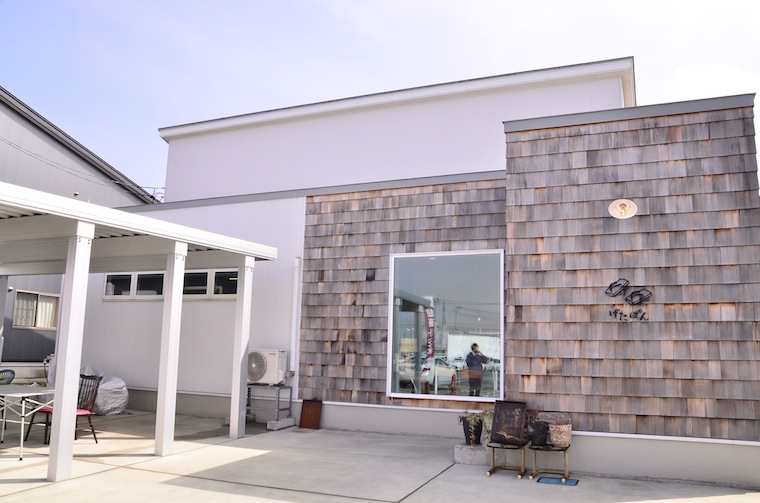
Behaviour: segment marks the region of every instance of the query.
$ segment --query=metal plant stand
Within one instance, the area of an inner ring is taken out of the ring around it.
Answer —
[[[263,410],[275,412],[275,420],[279,422],[281,412],[287,411],[287,418],[292,418],[292,386],[286,385],[274,385],[248,384],[246,407],[246,415],[252,415],[253,410]],[[274,398],[274,407],[253,406],[253,398]],[[283,403],[283,399],[287,400]]]

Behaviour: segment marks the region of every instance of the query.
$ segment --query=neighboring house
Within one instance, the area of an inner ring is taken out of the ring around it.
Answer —
[[[119,207],[158,203],[156,199],[106,162],[54,125],[6,90],[0,87],[0,181],[110,207]],[[59,275],[41,275],[31,277],[15,276],[8,282],[14,293],[9,296],[5,312],[14,314],[5,320],[0,333],[5,343],[0,346],[0,360],[8,362],[40,362],[48,355],[54,352],[61,279]]]
[[[572,471],[698,480],[758,487],[753,461],[760,452],[758,342],[760,238],[754,223],[760,221],[752,94],[636,108],[632,58],[620,59],[365,96],[164,128],[160,133],[169,145],[165,205],[135,207],[128,211],[276,246],[279,260],[255,267],[251,348],[286,350],[293,373],[287,380],[300,400],[321,400],[323,427],[411,434],[456,435],[458,413],[502,399],[526,400],[530,408],[570,412],[574,426]],[[127,381],[134,406],[154,407],[157,377],[149,364],[160,332],[161,292],[135,285],[160,281],[161,271],[136,269],[128,278],[108,274],[90,282],[88,301],[99,307],[88,311],[84,359]],[[198,270],[200,294],[186,290],[178,387],[178,411],[224,416],[229,412],[230,348],[221,339],[233,320],[234,296],[210,288],[226,271]],[[451,371],[475,341],[490,358],[477,397],[464,371]]]

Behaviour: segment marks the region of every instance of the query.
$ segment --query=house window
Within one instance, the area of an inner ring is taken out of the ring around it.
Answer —
[[[57,327],[59,296],[38,293],[18,291],[16,294],[13,311],[13,327],[31,328],[48,329],[55,330]]]
[[[133,298],[136,296],[143,297],[155,297],[163,295],[163,273],[123,273],[119,274],[106,274],[104,297],[117,297],[125,300]]]
[[[114,296],[131,295],[132,274],[114,274],[112,275],[107,275],[106,280],[106,296]]]
[[[216,271],[214,274],[214,294],[219,295],[232,295],[236,294],[237,288],[238,271]]]
[[[164,273],[134,273],[106,274],[104,296],[110,299],[130,300],[138,297],[144,299],[163,295],[164,279]],[[197,298],[224,295],[235,295],[237,288],[237,271],[220,271],[187,271],[184,276],[183,283],[183,294]]]
[[[208,287],[208,272],[185,272],[184,278],[183,295],[206,295]]]
[[[163,279],[164,275],[161,273],[146,273],[137,275],[137,284],[136,296],[147,295],[152,296],[159,295],[163,295]]]
[[[476,400],[491,400],[503,398],[502,380],[503,324],[503,250],[477,252],[436,254],[414,254],[392,255],[390,267],[389,337],[387,393],[391,396],[402,397],[435,395],[437,399]],[[477,344],[483,357],[467,366],[467,358],[473,344]]]

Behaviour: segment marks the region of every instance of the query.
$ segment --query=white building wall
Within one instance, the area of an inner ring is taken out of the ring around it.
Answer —
[[[342,109],[331,108],[319,113],[302,112],[268,121],[266,112],[253,115],[247,123],[232,127],[209,125],[205,132],[184,134],[181,125],[161,132],[169,144],[166,201],[175,201],[412,178],[498,170],[505,169],[502,121],[616,108],[625,106],[620,77],[608,77],[595,80],[535,84],[440,96],[424,96],[417,99],[389,100],[381,104]],[[192,131],[202,131],[204,126],[190,125]]]
[[[297,351],[292,316],[294,305],[300,306],[300,298],[294,298],[294,263],[302,256],[305,219],[305,198],[284,199],[177,208],[156,206],[133,208],[134,212],[144,211],[147,216],[273,246],[279,250],[277,261],[256,262],[253,275],[253,296],[251,348],[288,350],[289,358],[296,358]],[[90,279],[88,305],[87,313],[83,359],[102,372],[122,378],[130,388],[156,389],[162,306],[161,300],[104,301],[102,295],[104,284],[104,275],[92,275]],[[234,299],[199,300],[187,297],[183,302],[178,387],[179,392],[228,395],[231,379],[232,341],[235,307]]]
[[[156,389],[158,381],[159,358],[161,331],[162,302],[158,299],[103,302],[104,274],[91,274],[88,283],[88,296],[82,355],[82,362],[88,364],[105,375],[118,377],[124,380],[130,388]]]

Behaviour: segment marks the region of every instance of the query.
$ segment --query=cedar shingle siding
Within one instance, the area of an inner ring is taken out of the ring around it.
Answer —
[[[760,315],[760,217],[752,108],[727,110],[507,133],[507,201],[506,388],[509,397],[527,400],[532,407],[572,412],[575,430],[751,440],[759,439],[760,393],[757,320]],[[635,307],[604,292],[619,277],[630,281],[629,289],[643,286],[653,293],[649,301]],[[617,198],[629,198],[640,206],[637,217],[618,221],[607,214],[607,205]]]
[[[307,202],[307,211],[304,264],[304,286],[301,337],[300,385],[303,398],[374,404],[391,403],[385,395],[386,385],[389,274],[390,254],[399,253],[500,249],[505,247],[505,188],[502,180],[481,181],[310,197]],[[397,400],[393,403],[431,404],[424,400]]]
[[[760,201],[751,107],[606,122],[507,133],[506,179],[309,197],[307,206],[300,372],[302,398],[386,405],[387,314],[390,253],[506,249],[505,397],[527,401],[531,408],[570,412],[575,430],[749,440],[760,439],[760,346],[757,322],[760,315]],[[616,221],[607,213],[608,204],[618,198],[632,199],[640,206],[636,217]],[[404,399],[393,404],[457,408],[468,407],[462,402]],[[643,287],[652,295],[638,306],[627,303],[624,296]],[[630,282],[622,296],[610,296],[605,291],[620,278]]]

